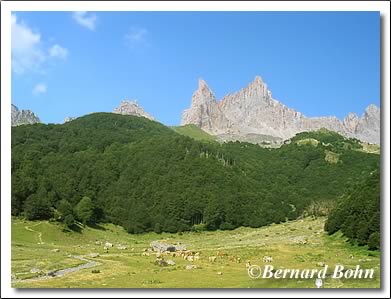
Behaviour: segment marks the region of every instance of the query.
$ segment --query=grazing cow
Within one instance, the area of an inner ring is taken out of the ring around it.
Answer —
[[[194,260],[194,257],[190,255],[190,256],[187,257],[187,260],[191,262],[195,261]]]
[[[241,263],[241,258],[239,256],[236,261],[237,263]]]
[[[221,252],[223,251],[218,251],[216,255],[221,257],[226,256],[227,256],[227,253]]]
[[[208,258],[209,262],[216,262],[216,258],[218,257],[215,256],[211,256]]]
[[[236,261],[236,257],[234,256],[229,256],[228,258],[230,262],[235,262]]]
[[[113,247],[113,244],[108,242],[106,242],[105,245],[105,247],[109,247],[109,248]]]

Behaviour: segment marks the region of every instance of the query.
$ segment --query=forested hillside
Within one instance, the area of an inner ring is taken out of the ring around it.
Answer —
[[[107,113],[94,113],[61,125],[36,124],[12,128],[12,215],[24,215],[29,219],[41,219],[56,218],[71,226],[75,219],[87,223],[107,221],[122,225],[131,233],[139,233],[147,231],[165,232],[175,232],[193,229],[230,229],[241,226],[257,227],[296,218],[305,213],[324,213],[324,207],[332,207],[338,198],[353,188],[356,181],[366,177],[379,168],[379,155],[362,152],[358,140],[348,140],[335,133],[324,131],[298,134],[288,143],[277,149],[266,149],[253,144],[234,142],[222,144],[198,141],[179,134],[164,125],[140,117],[119,115]]]
[[[361,180],[349,190],[345,196],[341,199],[339,204],[331,212],[325,225],[326,230],[330,235],[340,230],[343,234],[349,238],[351,242],[361,245],[368,245],[369,249],[378,249],[380,246],[380,170],[375,170],[368,176]]]

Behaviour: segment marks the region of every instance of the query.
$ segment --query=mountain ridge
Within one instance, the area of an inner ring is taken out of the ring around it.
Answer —
[[[235,135],[244,137],[248,134],[254,134],[267,135],[285,140],[292,137],[299,132],[312,131],[324,128],[337,132],[347,137],[359,139],[364,142],[380,144],[380,109],[373,104],[369,105],[361,117],[354,113],[349,113],[342,121],[333,116],[307,117],[302,113],[285,105],[272,97],[272,93],[260,76],[256,76],[254,80],[237,92],[228,94],[218,101],[211,90],[203,79],[199,80],[198,88],[193,94],[190,108],[183,111],[181,125],[193,124],[213,135]]]

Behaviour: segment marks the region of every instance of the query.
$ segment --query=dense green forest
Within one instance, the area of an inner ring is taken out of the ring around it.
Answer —
[[[297,218],[305,213],[314,215],[326,212],[336,204],[336,199],[355,189],[355,182],[368,177],[379,168],[379,155],[364,153],[358,140],[346,139],[335,133],[323,130],[316,132],[298,134],[279,149],[267,149],[253,144],[236,142],[224,143],[198,141],[192,138],[184,136],[161,124],[144,118],[106,113],[94,113],[61,125],[45,124],[24,125],[12,128],[12,215],[22,215],[30,219],[57,219],[71,226],[75,220],[85,223],[110,222],[122,225],[129,233],[139,233],[148,231],[163,232],[177,232],[194,229],[231,229],[241,226],[258,227]],[[335,225],[343,230],[341,222]]]
[[[360,245],[368,245],[369,249],[378,249],[380,246],[380,170],[374,170],[370,175],[357,182],[341,199],[339,203],[330,213],[324,228],[330,235],[340,230],[344,235],[348,237],[351,242]]]

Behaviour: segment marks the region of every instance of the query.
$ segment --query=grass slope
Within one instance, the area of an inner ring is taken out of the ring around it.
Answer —
[[[196,140],[202,141],[206,141],[211,142],[216,141],[216,140],[215,136],[213,136],[207,133],[195,125],[191,124],[187,125],[181,126],[172,126],[171,128],[176,132],[179,134],[190,137]]]
[[[13,288],[311,288],[315,287],[314,280],[276,279],[249,279],[245,265],[247,259],[254,265],[263,266],[262,257],[266,255],[273,257],[274,268],[310,269],[319,268],[316,263],[325,262],[332,270],[337,263],[353,269],[358,264],[363,268],[375,268],[375,279],[349,280],[325,279],[324,288],[380,288],[380,255],[379,251],[369,252],[366,248],[349,245],[341,234],[327,236],[323,230],[325,218],[307,218],[280,224],[275,224],[260,228],[241,228],[230,231],[200,232],[188,232],[177,234],[164,233],[159,235],[154,233],[135,235],[127,234],[123,228],[110,224],[94,228],[88,227],[81,232],[64,232],[61,224],[44,221],[34,222],[14,218],[12,224],[12,274],[19,279],[30,278],[38,275],[29,273],[31,268],[38,268],[43,271],[73,267],[84,262],[67,256],[72,255],[87,255],[93,252],[99,253],[100,257],[89,259],[102,263],[96,267],[54,278],[42,280],[14,280],[12,284]],[[176,262],[176,266],[160,267],[154,264],[155,256],[140,256],[152,240],[164,240],[170,243],[180,242],[187,245],[188,249],[200,252],[202,258],[194,263],[199,269],[185,270],[185,266],[191,263],[180,258],[171,258]],[[218,257],[215,263],[208,262],[208,257],[217,255],[217,251],[223,252],[230,256],[241,257],[242,263],[231,262],[228,257]],[[97,241],[114,243],[107,254],[101,245],[96,245]],[[126,250],[119,250],[114,246],[118,243],[128,246]],[[101,271],[93,274],[92,269]]]

